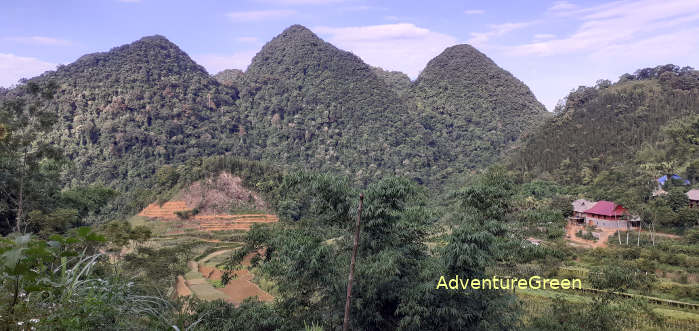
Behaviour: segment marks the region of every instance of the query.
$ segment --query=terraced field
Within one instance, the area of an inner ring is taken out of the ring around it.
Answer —
[[[183,276],[178,276],[175,288],[178,296],[183,296],[194,295],[205,300],[216,300],[220,299],[238,306],[247,298],[254,297],[263,302],[270,302],[274,300],[273,296],[263,290],[253,282],[254,275],[245,268],[234,271],[234,277],[223,288],[215,288],[211,282],[221,280],[223,272],[219,269],[204,262],[214,257],[233,252],[229,249],[212,253],[198,262],[190,261],[188,264],[191,271]],[[243,267],[249,267],[253,253],[247,255],[242,263]]]
[[[249,230],[252,225],[258,223],[274,223],[279,221],[278,216],[271,214],[222,214],[196,215],[188,219],[182,219],[175,213],[189,211],[193,209],[192,207],[187,205],[185,201],[171,201],[160,205],[156,203],[151,204],[141,211],[137,216],[161,220],[174,223],[175,228],[186,229],[193,229],[201,231],[223,231],[240,230],[245,231]]]

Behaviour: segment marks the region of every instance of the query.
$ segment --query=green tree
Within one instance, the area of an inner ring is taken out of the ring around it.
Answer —
[[[0,177],[0,196],[7,211],[3,216],[8,227],[12,227],[14,231],[21,232],[26,230],[28,213],[33,210],[38,209],[46,210],[47,200],[54,198],[57,188],[54,184],[57,180],[56,176],[57,172],[51,169],[52,165],[58,165],[54,162],[62,159],[62,152],[46,138],[56,122],[56,115],[52,108],[47,105],[47,101],[51,99],[57,87],[55,83],[51,82],[39,84],[32,81],[20,86],[18,96],[5,98],[0,105],[0,123],[2,127],[2,139],[0,139],[0,166],[2,170]]]

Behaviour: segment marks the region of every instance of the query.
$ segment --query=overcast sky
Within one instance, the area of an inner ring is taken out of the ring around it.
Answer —
[[[244,69],[263,44],[292,24],[303,24],[337,47],[353,52],[371,65],[404,72],[415,80],[428,61],[449,46],[464,43],[471,44],[526,83],[549,110],[572,89],[580,85],[593,85],[598,78],[616,81],[621,74],[641,68],[669,63],[699,67],[699,0],[585,1],[416,1],[310,0],[254,0],[222,1],[126,0],[34,1],[4,0],[0,5],[0,86],[9,87],[23,77],[32,77],[61,64],[69,64],[85,53],[105,51],[148,35],[161,34],[175,43],[212,74],[227,68]]]

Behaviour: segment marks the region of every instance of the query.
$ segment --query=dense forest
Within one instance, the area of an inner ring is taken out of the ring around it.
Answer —
[[[471,168],[482,167],[493,163],[502,151],[518,139],[520,135],[540,123],[548,115],[543,105],[538,102],[528,87],[508,72],[500,68],[489,58],[469,45],[456,45],[448,48],[438,56],[431,60],[411,87],[409,93],[413,103],[411,111],[421,117],[421,121],[430,133],[431,139],[444,143],[439,146],[440,178],[445,178],[459,173],[461,165]]]
[[[699,72],[688,67],[681,68],[674,65],[665,65],[652,68],[640,69],[633,74],[625,74],[615,83],[602,79],[593,87],[580,87],[574,90],[557,106],[554,117],[546,122],[537,130],[525,135],[509,159],[510,168],[532,178],[541,178],[554,181],[570,187],[571,191],[592,198],[618,201],[634,208],[641,209],[651,200],[651,192],[658,187],[657,179],[665,175],[679,175],[693,184],[698,182],[697,171],[699,167],[699,116]],[[667,223],[680,223],[693,221],[678,219],[679,215],[672,215],[665,218]],[[681,196],[690,188],[679,185],[675,192]]]
[[[617,330],[693,328],[699,319],[691,309],[699,303],[699,209],[691,207],[686,191],[699,187],[699,71],[670,65],[641,69],[618,80],[573,90],[550,115],[524,84],[469,44],[450,47],[430,62],[413,83],[405,74],[366,65],[361,59],[324,41],[303,26],[293,25],[263,46],[246,71],[228,69],[212,76],[163,36],[150,36],[104,53],[85,55],[73,63],[25,81],[12,90],[0,89],[0,314],[0,327],[7,329],[70,330],[339,330],[343,323],[356,220],[361,219],[349,321],[353,330]],[[240,178],[241,186],[263,199],[267,210],[229,208],[242,214],[274,213],[279,221],[252,225],[248,231],[208,231],[174,228],[173,223],[194,223],[198,206],[166,221],[135,215],[148,205],[162,206],[197,183],[201,186],[222,173]],[[604,244],[586,227],[572,238],[566,227],[574,199],[612,200],[629,208],[644,230],[616,230]],[[587,292],[522,290],[438,290],[436,280],[458,276],[462,278],[520,277],[583,278]],[[249,281],[273,298],[266,302],[252,298],[233,304],[215,291],[237,280],[241,269],[252,273]],[[179,280],[210,286],[214,296],[179,295]],[[221,273],[221,279],[211,280],[190,264],[219,257],[208,265]],[[657,177],[676,174],[683,179],[657,183]],[[574,238],[588,240],[590,247],[571,245]],[[684,304],[681,308],[659,306],[658,301]]]

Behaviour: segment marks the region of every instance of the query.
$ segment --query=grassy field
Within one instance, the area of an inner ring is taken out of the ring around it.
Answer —
[[[517,295],[525,312],[524,322],[527,326],[535,316],[541,316],[545,314],[550,314],[552,309],[553,298],[560,297],[570,302],[577,303],[589,303],[593,299],[589,296],[576,294],[563,291],[541,290],[517,290]],[[653,305],[653,311],[662,317],[665,320],[659,324],[652,321],[642,320],[638,320],[634,321],[635,326],[630,330],[663,330],[667,329],[678,330],[699,330],[699,314],[687,311],[670,309],[664,306]]]

